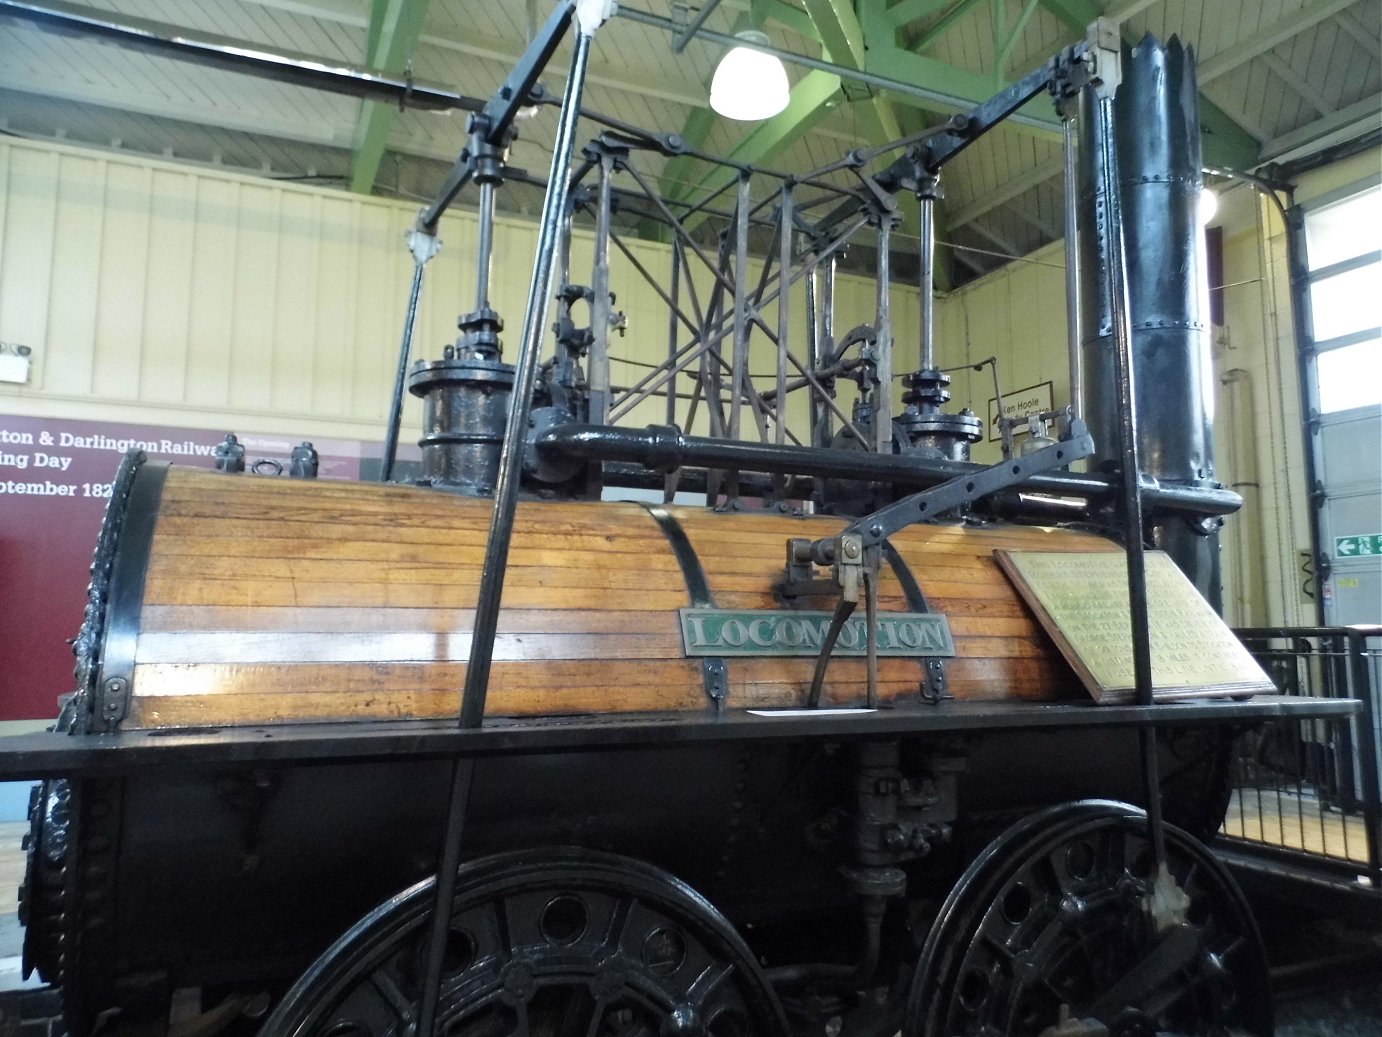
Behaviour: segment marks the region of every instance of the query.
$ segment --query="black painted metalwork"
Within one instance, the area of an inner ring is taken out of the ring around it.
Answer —
[[[424,277],[425,260],[415,255],[414,271],[405,313],[404,328],[401,339],[395,381],[385,433],[385,440],[379,481],[386,482],[391,481],[396,460],[410,359]]]
[[[441,360],[417,362],[409,377],[409,391],[424,401],[421,481],[426,484],[476,495],[489,495],[495,490],[515,374],[513,366],[503,363],[493,352],[447,347]]]
[[[511,129],[520,109],[533,103],[534,87],[570,27],[576,5],[568,0],[557,5],[542,28],[536,34],[512,71],[498,90],[483,106],[474,118],[472,128],[491,146],[501,148],[506,146]],[[441,217],[476,172],[475,155],[468,149],[459,156],[437,196],[418,216],[418,229],[434,235]]]
[[[76,660],[75,675],[77,686],[72,705],[64,712],[71,715],[70,729],[81,733],[90,729],[100,692],[102,653],[109,613],[110,586],[132,485],[139,470],[147,459],[143,452],[135,450],[125,454],[112,485],[112,494],[108,502],[94,551],[88,593],[82,625],[71,647]]]
[[[645,508],[656,522],[671,546],[686,583],[691,607],[705,609],[714,608],[716,604],[703,568],[690,541],[681,526],[666,508],[660,505],[644,504]],[[728,673],[726,660],[717,656],[704,656],[701,661],[706,694],[718,710],[724,707],[728,693]]]
[[[882,544],[882,552],[901,588],[909,611],[923,613],[930,611],[925,595],[906,561],[889,540]],[[935,703],[950,697],[947,687],[948,683],[943,659],[938,656],[919,660],[923,670],[921,693],[922,700]]]
[[[115,731],[98,739],[52,734],[0,740],[0,777],[68,774],[41,795],[28,913],[46,969],[74,980],[74,1031],[89,1032],[88,1008],[166,1006],[173,987],[283,982],[379,898],[427,873],[436,874],[363,918],[302,977],[265,1030],[270,1036],[402,1032],[766,1035],[788,1032],[767,981],[782,983],[815,1032],[897,1033],[903,975],[917,952],[904,930],[940,899],[976,849],[1015,814],[1091,794],[1147,797],[1154,818],[1109,804],[1049,811],[994,845],[953,891],[919,968],[906,1035],[1038,1032],[1059,1022],[1059,1003],[1128,1031],[1257,1023],[1209,988],[1246,1002],[1256,964],[1234,892],[1203,867],[1199,847],[1158,821],[1158,753],[1183,764],[1171,810],[1206,830],[1218,821],[1189,775],[1213,774],[1230,730],[1271,719],[1348,718],[1358,706],[1344,701],[1193,702],[1175,705],[940,701],[945,675],[928,667],[922,699],[875,712],[794,715],[721,710],[728,684],[723,659],[704,660],[711,710],[508,719],[484,716],[521,465],[547,494],[596,496],[603,481],[641,478],[671,495],[681,482],[731,497],[751,491],[777,502],[811,494],[805,478],[872,481],[921,492],[854,524],[856,555],[834,630],[862,594],[872,631],[885,556],[914,612],[927,610],[919,584],[886,539],[889,531],[999,492],[993,511],[1106,524],[1121,501],[1132,557],[1140,558],[1142,513],[1201,523],[1242,503],[1213,483],[1143,480],[1137,466],[1132,362],[1113,372],[1123,403],[1117,477],[1049,471],[1093,448],[1078,422],[1062,445],[990,469],[958,460],[980,423],[971,415],[938,422],[945,389],[925,308],[922,369],[899,422],[890,421],[892,325],[886,258],[901,190],[918,191],[930,213],[935,170],[1044,88],[1067,100],[1091,74],[1093,48],[1075,47],[949,125],[851,155],[800,179],[718,159],[736,205],[714,190],[693,203],[664,199],[634,158],[705,157],[672,134],[651,134],[587,112],[606,127],[572,176],[574,133],[593,26],[582,26],[563,100],[516,372],[499,363],[499,320],[488,304],[492,211],[517,108],[551,101],[536,81],[575,14],[561,3],[503,87],[472,119],[470,143],[414,232],[415,275],[399,370],[406,370],[429,233],[467,182],[482,187],[477,306],[454,353],[414,375],[433,407],[423,451],[433,483],[496,493],[459,721],[302,724],[214,731]],[[627,390],[609,381],[610,241],[649,276],[612,228],[614,214],[668,225],[673,254],[666,360]],[[867,224],[876,230],[881,272],[875,324],[834,341],[833,270],[841,249]],[[1120,362],[1128,357],[1117,180],[1102,182],[1104,294]],[[594,215],[597,259],[589,290],[552,271],[569,242],[573,213]],[[678,559],[693,609],[715,603],[692,545],[667,508],[649,507]],[[784,421],[790,392],[808,389],[812,447],[830,443],[834,418],[854,450],[801,449]],[[691,385],[688,429],[704,406],[713,435],[756,433],[760,443],[697,439],[674,428],[678,383]],[[571,423],[620,417],[661,393],[669,426],[641,432]],[[543,847],[560,841],[613,848],[685,874],[726,913],[648,864]],[[789,288],[807,278],[808,362],[790,352]],[[540,345],[554,293],[563,300],[556,356],[538,387]],[[749,361],[754,334],[775,347],[774,389],[759,392]],[[110,638],[105,666],[128,656],[137,618],[120,630],[88,632],[87,644]],[[748,237],[771,227],[776,247],[751,284]],[[852,421],[833,399],[841,375],[858,381],[862,401]],[[804,954],[859,943],[857,962],[801,964]],[[204,932],[227,961],[173,960]],[[465,394],[513,386],[508,406],[463,404]],[[878,703],[877,644],[869,635],[868,703]],[[1174,1005],[1162,997],[1172,972],[1192,981]],[[591,303],[591,329],[568,319],[578,298]],[[168,846],[167,816],[184,818],[186,839]],[[636,203],[613,182],[626,173],[644,193]],[[757,202],[748,176],[778,178]],[[720,221],[716,248],[692,220]],[[842,169],[858,177],[848,190],[824,180]],[[1002,972],[1004,938],[1020,967]],[[808,701],[821,694],[827,645]],[[1107,117],[1089,132],[1109,147]],[[447,467],[470,447],[484,459]],[[1054,867],[1069,884],[1037,884]],[[1142,742],[1142,790],[1131,760]],[[865,167],[902,152],[880,173]]]
[[[105,603],[100,658],[94,681],[88,679],[91,695],[88,722],[91,729],[109,731],[118,727],[126,711],[133,690],[135,649],[138,636],[145,577],[158,513],[158,504],[169,467],[167,463],[148,463],[142,453],[133,450],[127,457],[116,485],[124,481],[124,495],[118,499],[113,493],[107,514],[120,513],[109,543],[115,555],[110,569],[108,599]],[[100,608],[93,589],[92,605]]]
[[[876,546],[903,528],[939,517],[984,496],[1023,483],[1031,476],[1066,465],[1089,455],[1094,449],[1093,440],[1079,421],[1071,422],[1068,438],[1017,459],[1009,459],[970,474],[962,475],[889,504],[871,514],[855,519],[844,533],[860,535],[866,548]]]
[[[1381,692],[1379,649],[1368,644],[1382,637],[1382,627],[1259,627],[1234,630],[1284,695],[1296,700],[1345,700],[1358,702],[1360,713],[1307,724],[1272,723],[1253,728],[1238,738],[1233,757],[1233,800],[1223,831],[1240,852],[1279,858],[1297,873],[1333,873],[1342,882],[1354,885],[1359,874],[1366,875],[1372,892],[1382,891],[1382,793],[1376,713]]]
[[[545,431],[534,439],[537,449],[589,460],[630,461],[656,471],[672,471],[684,466],[734,468],[745,471],[780,472],[823,477],[879,480],[900,486],[931,486],[984,471],[989,466],[915,456],[880,455],[840,449],[810,449],[685,435],[674,427],[651,426],[643,430],[619,427],[571,425]],[[1241,507],[1240,495],[1220,488],[1165,487],[1144,479],[1141,494],[1149,509],[1214,515],[1229,514]],[[1050,471],[1029,476],[1022,484],[1024,491],[1105,502],[1119,492],[1118,482],[1102,475]]]
[[[465,864],[447,910],[446,964],[437,1024],[445,1032],[514,1037],[542,1034],[619,1034],[787,1037],[786,1021],[778,1001],[742,938],[707,900],[673,876],[640,861],[575,849],[548,849],[487,858]],[[411,1010],[420,986],[421,945],[433,882],[429,879],[389,900],[357,923],[299,979],[261,1030],[262,1037],[316,1037],[321,1034],[426,1033]]]
[[[722,742],[855,738],[899,734],[923,736],[1037,731],[1131,729],[1154,723],[1165,727],[1252,724],[1275,719],[1293,721],[1354,715],[1359,704],[1342,700],[1292,700],[1261,695],[1252,701],[1187,701],[1150,706],[1111,705],[1094,708],[1084,702],[1044,703],[951,701],[935,707],[898,708],[873,714],[764,716],[728,711],[722,715],[661,713],[487,719],[480,729],[461,729],[446,721],[399,721],[364,724],[292,724],[217,730],[118,731],[97,739],[42,733],[0,737],[0,780],[28,780],[54,774],[89,777],[162,769],[194,770],[223,765],[319,763],[334,760],[360,761],[548,752],[586,747],[592,749]]]
[[[144,50],[207,66],[242,72],[300,86],[416,108],[444,111],[454,109],[481,110],[485,102],[435,85],[354,67],[326,63],[318,57],[251,46],[243,40],[213,36],[162,23],[120,15],[118,19],[109,12],[55,2],[36,3],[25,0],[0,0],[0,15],[22,19],[59,31],[104,39],[121,46]]]
[[[977,857],[952,890],[930,930],[910,989],[904,1037],[964,1037],[1001,1033],[1008,1037],[1036,1037],[1040,1034],[1096,1032],[1121,1035],[1234,1032],[1266,1037],[1273,1032],[1266,956],[1250,910],[1229,874],[1202,845],[1178,829],[1168,829],[1169,868],[1189,898],[1182,918],[1161,925],[1150,905],[1157,870],[1142,812],[1124,804],[1088,801],[1052,807],[1010,828]]]
[[[1149,35],[1123,58],[1123,82],[1105,117],[1087,111],[1079,149],[1090,175],[1081,192],[1080,224],[1092,232],[1081,236],[1082,252],[1085,416],[1099,446],[1098,464],[1122,464],[1118,443],[1120,386],[1112,302],[1103,284],[1113,258],[1096,228],[1107,219],[1110,205],[1121,205],[1127,273],[1129,325],[1136,381],[1137,446],[1147,472],[1165,486],[1215,487],[1211,428],[1207,408],[1214,389],[1204,378],[1210,368],[1208,328],[1199,308],[1205,280],[1203,235],[1197,215],[1202,182],[1198,106],[1192,49],[1173,39],[1164,44]],[[1148,523],[1154,545],[1169,552],[1204,597],[1219,608],[1218,525],[1213,519],[1172,517]],[[1115,137],[1105,145],[1115,158],[1117,186],[1100,185],[1100,139],[1107,132]]]

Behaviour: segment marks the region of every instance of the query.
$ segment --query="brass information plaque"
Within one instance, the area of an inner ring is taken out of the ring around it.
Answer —
[[[996,559],[1098,703],[1124,703],[1133,700],[1135,687],[1125,553],[1120,551],[1083,554],[997,550]],[[1154,695],[1157,701],[1209,696],[1243,696],[1277,690],[1227,626],[1164,551],[1146,552],[1148,602]]]

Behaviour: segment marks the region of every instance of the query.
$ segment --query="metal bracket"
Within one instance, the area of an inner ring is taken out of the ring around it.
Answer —
[[[853,522],[844,533],[861,535],[864,548],[876,546],[900,530],[916,523],[933,519],[980,498],[1021,483],[1033,475],[1064,466],[1094,453],[1094,442],[1082,420],[1071,418],[1065,439],[1020,458],[1010,458],[976,473],[963,475],[901,499]],[[833,538],[815,542],[818,546]]]
[[[909,611],[916,613],[928,613],[932,611],[913,573],[897,549],[888,541],[882,545],[883,552],[903,592]],[[919,691],[921,699],[933,705],[952,697],[948,691],[948,681],[944,659],[939,657],[930,657],[921,660],[923,675]]]
[[[1119,21],[1101,16],[1090,25],[1087,40],[1087,50],[1084,56],[1095,93],[1101,98],[1112,99],[1122,79],[1121,33]]]
[[[99,695],[100,709],[100,718],[107,728],[112,728],[120,723],[126,715],[129,698],[129,685],[127,680],[117,677],[104,681]]]
[[[416,228],[407,233],[406,238],[407,246],[415,261],[418,266],[424,265],[438,254],[442,246],[442,240],[434,233],[430,233],[425,230]]]
[[[642,505],[656,522],[671,546],[685,580],[692,608],[706,609],[715,608],[715,602],[703,568],[688,537],[673,515],[663,505],[646,504]],[[717,712],[723,709],[728,693],[728,672],[725,660],[717,656],[704,656],[701,660],[704,687],[707,697],[712,701]]]

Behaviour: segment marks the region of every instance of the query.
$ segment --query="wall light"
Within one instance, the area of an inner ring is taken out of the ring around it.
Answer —
[[[1217,212],[1218,202],[1216,193],[1210,188],[1205,185],[1200,194],[1198,208],[1199,221],[1202,227],[1207,227],[1214,218]]]
[[[742,46],[735,46],[721,59],[713,76],[710,95],[710,104],[713,110],[725,117],[743,121],[767,119],[783,111],[789,102],[789,84],[784,66],[776,56]],[[736,33],[736,38],[746,42],[765,46],[769,44],[769,38],[762,32],[748,30]]]

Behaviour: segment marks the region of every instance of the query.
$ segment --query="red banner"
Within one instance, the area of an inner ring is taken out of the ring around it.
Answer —
[[[83,617],[92,554],[114,477],[125,450],[139,448],[154,460],[212,468],[214,448],[225,438],[220,432],[102,422],[0,416],[0,720],[55,718],[58,696],[75,689],[70,641],[76,636]],[[319,477],[354,480],[377,471],[380,446],[359,441],[314,439],[320,460]],[[249,467],[262,460],[261,470],[273,472],[275,463],[287,470],[291,450],[301,441],[287,436],[239,434]]]

